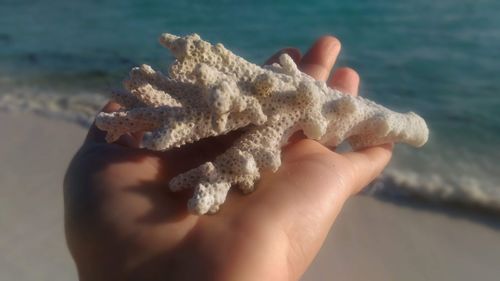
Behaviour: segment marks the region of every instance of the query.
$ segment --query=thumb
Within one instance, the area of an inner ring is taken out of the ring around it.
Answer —
[[[358,151],[348,152],[342,155],[348,159],[352,168],[353,176],[353,183],[349,193],[354,194],[359,192],[379,175],[389,162],[392,155],[393,143],[367,148]]]
[[[357,192],[377,176],[389,161],[391,154],[391,145],[385,145],[343,154],[336,153],[313,140],[305,139],[292,144],[283,151],[283,164],[276,173],[265,175],[260,182],[251,207],[260,214],[265,213],[267,219],[282,226],[291,245],[295,245],[288,254],[288,258],[293,265],[308,265],[313,259],[319,250],[336,218],[349,196]]]
[[[276,220],[283,221],[292,221],[294,225],[312,225],[317,228],[319,237],[324,237],[347,199],[352,195],[356,193],[377,177],[389,161],[392,153],[392,145],[390,144],[364,149],[359,151],[340,154],[332,151],[313,140],[305,139],[291,145],[282,152],[283,164],[275,174],[266,174],[259,183],[259,188],[256,193],[256,208],[271,208]]]

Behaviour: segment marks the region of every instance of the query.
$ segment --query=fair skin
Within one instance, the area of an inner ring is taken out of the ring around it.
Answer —
[[[189,193],[172,193],[168,191],[167,182],[177,174],[210,160],[226,149],[235,135],[213,138],[167,152],[154,152],[139,148],[141,133],[126,135],[114,144],[104,142],[104,133],[92,126],[83,145],[71,163],[66,176],[64,189],[66,230],[68,246],[77,266],[80,280],[298,280],[317,254],[345,201],[377,177],[390,160],[392,145],[389,144],[341,154],[314,141],[295,135],[282,154],[282,165],[276,173],[264,172],[255,192],[244,196],[236,190],[231,191],[221,210],[215,215],[198,216],[187,213],[186,204]],[[317,40],[303,57],[297,49],[284,49],[298,64],[302,70],[318,80],[327,81],[328,85],[354,95],[358,93],[359,77],[353,69],[339,68],[330,76],[330,72],[340,51],[340,42],[332,36],[324,36]],[[118,105],[110,103],[103,109],[108,112],[119,109]],[[276,62],[276,54],[267,62]]]

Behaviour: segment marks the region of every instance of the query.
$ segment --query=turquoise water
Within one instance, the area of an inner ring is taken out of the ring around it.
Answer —
[[[378,186],[397,186],[381,190],[402,191],[438,200],[459,202],[500,210],[500,79],[500,1],[495,0],[343,1],[171,1],[82,1],[60,0],[46,1],[0,0],[0,101],[5,109],[14,104],[49,111],[57,107],[68,107],[66,111],[91,111],[98,106],[94,94],[105,94],[110,88],[118,86],[131,67],[145,62],[156,68],[165,68],[172,58],[157,42],[157,36],[163,32],[178,34],[197,33],[212,42],[221,42],[236,53],[254,62],[262,62],[271,54],[284,46],[295,46],[305,50],[319,35],[332,34],[342,40],[343,48],[338,65],[355,67],[362,77],[361,94],[398,111],[414,110],[428,121],[431,131],[431,140],[421,151],[399,145],[392,163]],[[47,99],[57,99],[49,106],[32,105]]]

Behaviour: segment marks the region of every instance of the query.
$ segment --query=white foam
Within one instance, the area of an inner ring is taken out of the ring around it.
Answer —
[[[48,117],[57,118],[76,123],[83,126],[88,127],[93,121],[96,114],[105,103],[107,99],[102,95],[91,93],[80,93],[68,95],[60,94],[34,93],[28,89],[18,89],[11,91],[4,91],[0,95],[0,110],[8,112],[31,112]]]
[[[388,192],[399,192],[403,191],[429,200],[436,201],[457,203],[474,207],[478,207],[495,211],[500,211],[500,188],[492,185],[489,185],[487,181],[468,175],[458,175],[454,178],[448,177],[442,174],[434,173],[420,173],[410,170],[387,169],[384,173],[376,188]]]

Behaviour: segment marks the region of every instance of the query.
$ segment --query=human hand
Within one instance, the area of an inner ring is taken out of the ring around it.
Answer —
[[[244,195],[232,190],[221,210],[214,216],[197,216],[187,213],[186,203],[189,194],[168,192],[168,182],[174,176],[208,161],[225,150],[236,134],[209,139],[166,152],[156,152],[138,148],[142,137],[140,133],[122,136],[116,143],[108,144],[104,139],[105,134],[94,126],[90,130],[87,138],[68,169],[65,181],[65,215],[67,243],[77,265],[80,280],[297,280],[305,271],[319,250],[330,228],[346,200],[373,180],[387,164],[391,156],[391,144],[340,154],[314,141],[295,136],[294,142],[283,149],[281,168],[275,173],[264,173],[254,194]],[[268,63],[275,61],[282,52],[286,52],[295,60],[302,70],[318,80],[327,80],[340,49],[340,43],[333,37],[326,36],[319,39],[302,58],[297,49],[285,49],[269,59]],[[340,67],[327,82],[329,86],[357,95],[359,78],[354,70]],[[108,104],[104,110],[113,111],[119,108],[117,104]]]

